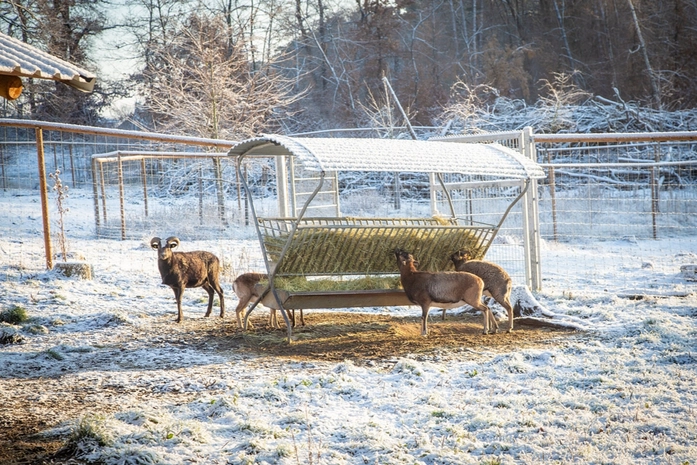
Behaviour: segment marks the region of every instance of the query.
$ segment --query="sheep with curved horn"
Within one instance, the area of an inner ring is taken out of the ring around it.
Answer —
[[[151,248],[158,250],[158,266],[163,284],[167,285],[173,289],[177,305],[178,315],[176,322],[182,322],[183,314],[181,302],[183,293],[186,288],[202,287],[209,295],[206,317],[210,316],[212,309],[214,297],[214,292],[218,294],[220,301],[220,318],[224,317],[224,300],[223,291],[219,281],[220,264],[218,258],[210,252],[204,251],[180,252],[171,251],[180,245],[180,240],[173,236],[168,238],[164,242],[158,237],[153,237],[150,242]]]

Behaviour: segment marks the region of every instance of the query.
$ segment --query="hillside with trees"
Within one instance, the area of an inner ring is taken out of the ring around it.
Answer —
[[[460,130],[509,129],[528,124],[545,131],[642,130],[695,130],[693,110],[697,103],[697,0],[436,0],[219,0],[211,3],[188,0],[77,0],[73,1],[13,0],[0,3],[1,31],[98,73],[99,51],[92,40],[108,31],[120,39],[112,46],[131,50],[141,68],[119,82],[100,79],[97,91],[89,96],[50,82],[30,82],[22,98],[4,105],[4,116],[90,124],[108,124],[100,120],[101,110],[123,95],[139,98],[136,114],[126,116],[145,129],[213,137],[240,138],[263,131],[288,133],[315,130],[369,126],[399,119],[387,97],[383,77],[387,78],[414,125],[449,126]]]

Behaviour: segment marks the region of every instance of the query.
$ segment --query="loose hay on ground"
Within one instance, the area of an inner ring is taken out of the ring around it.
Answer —
[[[225,348],[299,360],[315,359],[329,361],[353,360],[358,363],[368,360],[390,359],[411,354],[422,354],[434,351],[464,349],[504,351],[546,344],[574,333],[568,330],[549,328],[539,328],[521,325],[512,333],[501,333],[487,336],[481,333],[481,315],[463,314],[449,316],[445,322],[434,318],[428,338],[420,335],[420,317],[399,317],[351,312],[313,312],[306,315],[307,326],[294,328],[293,342],[288,343],[286,329],[271,329],[259,316],[254,331],[236,331],[220,342]]]

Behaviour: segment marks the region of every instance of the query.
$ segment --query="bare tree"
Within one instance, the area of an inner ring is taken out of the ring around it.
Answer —
[[[642,33],[642,29],[639,22],[634,5],[632,0],[627,0],[631,13],[632,18],[636,31],[640,46],[640,49],[642,53],[653,92],[653,96],[658,109],[662,108],[660,89],[657,78],[650,61],[646,44]]]
[[[284,115],[284,109],[301,97],[301,93],[291,94],[293,83],[275,71],[272,63],[266,63],[262,69],[254,70],[242,40],[230,41],[230,31],[222,17],[207,17],[194,12],[183,24],[172,43],[156,53],[154,60],[157,64],[148,73],[148,81],[153,84],[147,97],[148,108],[158,115],[159,130],[212,138],[233,139],[248,137],[275,127],[276,120]],[[220,161],[214,160],[220,218],[225,223],[225,212]]]

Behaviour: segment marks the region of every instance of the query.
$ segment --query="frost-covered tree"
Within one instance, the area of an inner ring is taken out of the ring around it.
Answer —
[[[275,129],[279,119],[286,114],[285,109],[303,94],[290,94],[294,84],[275,70],[273,62],[265,62],[263,67],[255,66],[241,41],[231,40],[233,33],[221,17],[211,17],[194,13],[181,26],[172,42],[154,54],[151,68],[145,71],[150,85],[145,97],[146,106],[157,115],[157,130],[213,138],[238,139]]]

